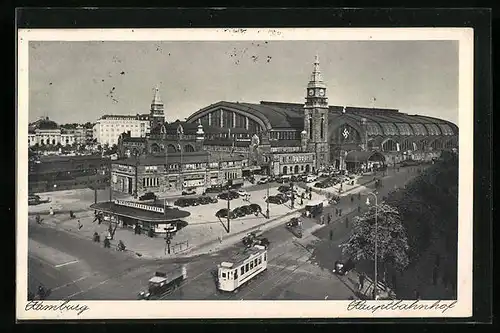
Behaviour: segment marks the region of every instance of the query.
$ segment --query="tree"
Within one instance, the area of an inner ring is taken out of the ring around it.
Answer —
[[[387,264],[389,264],[397,270],[402,271],[409,265],[409,259],[408,255],[409,247],[405,229],[402,223],[398,210],[391,206],[384,204],[380,204],[377,208],[377,233],[375,233],[375,207],[371,207],[369,211],[364,214],[353,219],[353,231],[348,241],[341,245],[342,253],[354,260],[369,260],[373,261],[375,257],[375,237],[377,237],[377,255],[378,263],[383,263],[384,276],[387,269]]]

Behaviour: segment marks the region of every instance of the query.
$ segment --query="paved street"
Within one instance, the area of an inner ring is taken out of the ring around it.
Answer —
[[[107,249],[88,240],[48,226],[41,226],[31,223],[29,238],[35,242],[30,244],[29,272],[30,278],[30,289],[41,283],[54,290],[50,299],[70,298],[75,299],[136,299],[137,293],[146,287],[148,279],[157,271],[167,271],[179,263],[187,263],[188,279],[181,288],[169,295],[164,299],[347,299],[353,296],[353,278],[339,278],[331,273],[333,262],[339,257],[338,244],[349,235],[349,228],[345,226],[344,217],[350,210],[357,211],[358,204],[364,206],[365,197],[361,196],[361,204],[356,197],[352,203],[347,195],[337,206],[325,208],[327,213],[335,208],[342,208],[343,216],[337,220],[334,213],[331,225],[320,226],[316,220],[308,219],[303,222],[304,234],[303,239],[297,239],[281,225],[263,233],[270,241],[268,270],[260,277],[242,288],[239,293],[223,294],[216,292],[215,285],[211,272],[221,261],[228,260],[237,252],[242,250],[242,246],[238,244],[213,254],[206,254],[190,258],[151,260],[136,257],[132,254],[119,252],[112,249]],[[402,167],[399,173],[389,172],[389,176],[383,180],[384,187],[378,191],[380,198],[397,186],[402,186],[414,173],[409,173]],[[330,230],[333,230],[333,240],[329,239]]]

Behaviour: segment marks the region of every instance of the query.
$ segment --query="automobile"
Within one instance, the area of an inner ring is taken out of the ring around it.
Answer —
[[[208,187],[205,191],[205,193],[219,193],[223,191],[223,190],[222,186],[210,186],[212,187]]]
[[[283,198],[276,196],[270,196],[266,199],[266,203],[279,204],[283,204],[285,202]]]
[[[139,197],[140,202],[141,201],[152,200],[157,200],[157,196],[152,192],[148,192]]]
[[[231,200],[235,199],[239,197],[239,195],[238,193],[233,191],[228,191],[230,192],[223,192],[218,195],[218,198],[222,200]]]
[[[260,178],[257,183],[258,184],[267,184],[269,180],[268,179],[267,177],[262,177],[264,178]]]
[[[242,243],[248,248],[250,248],[256,245],[259,245],[264,247],[267,248],[269,247],[270,243],[268,239],[262,236],[262,234],[254,231],[248,234],[242,239]]]
[[[233,211],[229,211],[227,208],[223,208],[216,212],[215,216],[220,219],[221,218],[227,218],[228,216],[228,211],[229,213],[229,218],[232,219],[236,218],[235,213],[234,215]]]
[[[174,202],[175,207],[176,206],[181,207],[187,207],[192,205],[192,199],[180,198]]]
[[[246,212],[241,208],[243,207],[239,207],[235,208],[232,212],[236,218],[241,217],[242,217],[246,216]]]
[[[342,261],[337,260],[334,264],[334,267],[333,272],[338,275],[344,275],[351,270],[355,268],[355,264],[353,260],[350,257],[345,263]]]
[[[329,185],[323,181],[322,182],[318,182],[314,184],[314,187],[321,188],[325,188],[329,187]]]
[[[281,185],[283,186],[279,186],[277,190],[279,191],[277,192],[284,193],[289,192],[291,189],[291,187],[286,185]]]
[[[244,197],[249,194],[245,191],[246,190],[240,189],[236,191],[240,197]]]
[[[28,205],[36,205],[40,203],[41,201],[41,200],[40,196],[36,195],[29,195],[28,200]]]
[[[307,176],[305,181],[308,183],[314,182],[317,181],[318,177],[314,175],[309,175]]]
[[[291,232],[298,238],[302,238],[302,225],[300,219],[296,217],[292,217],[285,225],[285,228]]]
[[[188,201],[190,206],[196,206],[200,205],[200,204],[197,198],[187,198],[186,200]]]
[[[306,182],[308,176],[306,175],[300,175],[299,177],[298,175],[298,180],[302,182]]]
[[[197,192],[193,189],[185,189],[187,190],[183,190],[181,194],[184,195],[195,195],[196,193]]]
[[[262,212],[262,210],[260,206],[260,205],[253,203],[255,204],[250,204],[249,206],[251,210],[256,216],[260,213]]]
[[[282,202],[283,203],[288,202],[286,201],[290,200],[291,194],[291,192],[286,192],[288,193],[280,193],[275,196],[275,197],[279,198]],[[288,195],[289,193],[290,195],[290,196]]]

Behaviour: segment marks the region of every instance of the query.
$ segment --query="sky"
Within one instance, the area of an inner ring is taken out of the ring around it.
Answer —
[[[29,122],[45,116],[59,123],[94,122],[104,114],[126,114],[149,113],[154,87],[158,85],[163,102],[167,121],[182,120],[201,108],[220,101],[256,103],[267,101],[304,103],[306,86],[313,68],[314,57],[318,54],[323,78],[328,88],[329,105],[388,108],[397,109],[404,113],[426,115],[458,123],[458,41],[216,41],[186,41],[164,42],[134,41],[47,42],[31,41],[29,47]]]

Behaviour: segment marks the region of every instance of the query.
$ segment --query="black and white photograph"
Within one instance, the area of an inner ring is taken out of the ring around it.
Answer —
[[[472,74],[472,29],[351,29],[219,29],[97,30],[19,30],[18,49],[18,159],[17,282],[18,316],[25,319],[98,318],[137,318],[144,315],[157,318],[276,317],[434,316],[438,317],[470,315],[472,291]],[[375,304],[391,304],[385,312],[373,312]]]

